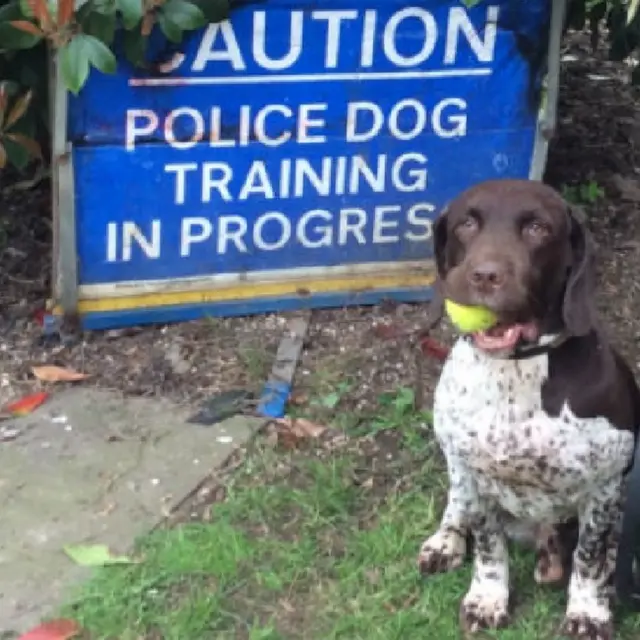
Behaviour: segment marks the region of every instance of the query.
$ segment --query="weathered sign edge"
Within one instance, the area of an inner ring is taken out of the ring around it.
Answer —
[[[560,80],[561,52],[561,43],[563,34],[567,0],[551,0],[552,5],[549,32],[546,83],[546,94],[543,98],[543,102],[536,129],[536,133],[529,178],[538,182],[543,179],[547,161],[549,143],[555,132]]]

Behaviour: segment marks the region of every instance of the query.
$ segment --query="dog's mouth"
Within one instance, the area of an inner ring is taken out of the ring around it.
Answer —
[[[472,334],[475,345],[480,349],[487,352],[506,351],[514,349],[520,341],[535,342],[539,336],[539,331],[536,322],[528,322],[526,323],[518,323],[508,324],[500,323],[487,330],[476,332]]]

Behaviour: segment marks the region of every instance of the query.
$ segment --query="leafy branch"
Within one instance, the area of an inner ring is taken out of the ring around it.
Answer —
[[[184,32],[199,28],[207,22],[207,16],[198,4],[190,0],[18,0],[21,16],[17,19],[8,20],[9,25],[23,35],[23,39],[14,39],[14,48],[31,48],[44,40],[58,57],[62,77],[67,87],[72,93],[77,94],[87,81],[92,67],[103,73],[114,73],[117,67],[116,57],[111,49],[117,27],[125,29],[125,49],[135,63],[140,64],[144,58],[147,40],[156,24],[171,42],[181,42]],[[227,0],[210,0],[209,5],[217,6],[218,13],[224,15]]]
[[[118,64],[114,48],[116,33],[121,32],[124,54],[134,66],[145,66],[148,42],[153,31],[158,28],[170,42],[181,43],[185,33],[226,18],[229,10],[229,0],[0,0],[0,170],[10,164],[23,169],[31,159],[43,157],[41,145],[47,146],[49,137],[48,56],[53,55],[65,85],[70,92],[77,95],[86,83],[92,70],[108,74],[115,73]]]
[[[41,158],[41,151],[40,146],[34,139],[30,137],[20,128],[33,96],[31,90],[12,100],[8,83],[2,82],[0,86],[0,169],[4,168],[10,158],[14,156],[17,150],[23,150],[32,158]]]

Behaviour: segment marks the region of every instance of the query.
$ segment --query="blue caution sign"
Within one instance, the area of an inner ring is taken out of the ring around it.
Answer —
[[[59,251],[77,251],[77,282],[62,282],[62,287],[77,287],[78,308],[85,326],[97,328],[133,323],[184,320],[208,314],[226,315],[305,307],[377,302],[384,298],[427,300],[433,278],[432,222],[441,207],[464,188],[491,177],[529,177],[538,134],[538,117],[548,50],[550,1],[486,0],[469,9],[459,0],[425,0],[410,6],[398,0],[331,0],[320,4],[307,0],[266,0],[237,8],[229,21],[207,26],[176,47],[155,34],[149,55],[151,65],[143,72],[121,60],[116,76],[94,73],[78,98],[70,98],[67,137],[72,147],[76,247],[60,246]]]

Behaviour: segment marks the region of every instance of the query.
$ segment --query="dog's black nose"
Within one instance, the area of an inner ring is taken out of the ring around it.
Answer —
[[[497,261],[485,261],[475,265],[469,270],[469,278],[470,284],[476,288],[485,290],[488,289],[498,289],[502,287],[506,280],[506,269]]]

